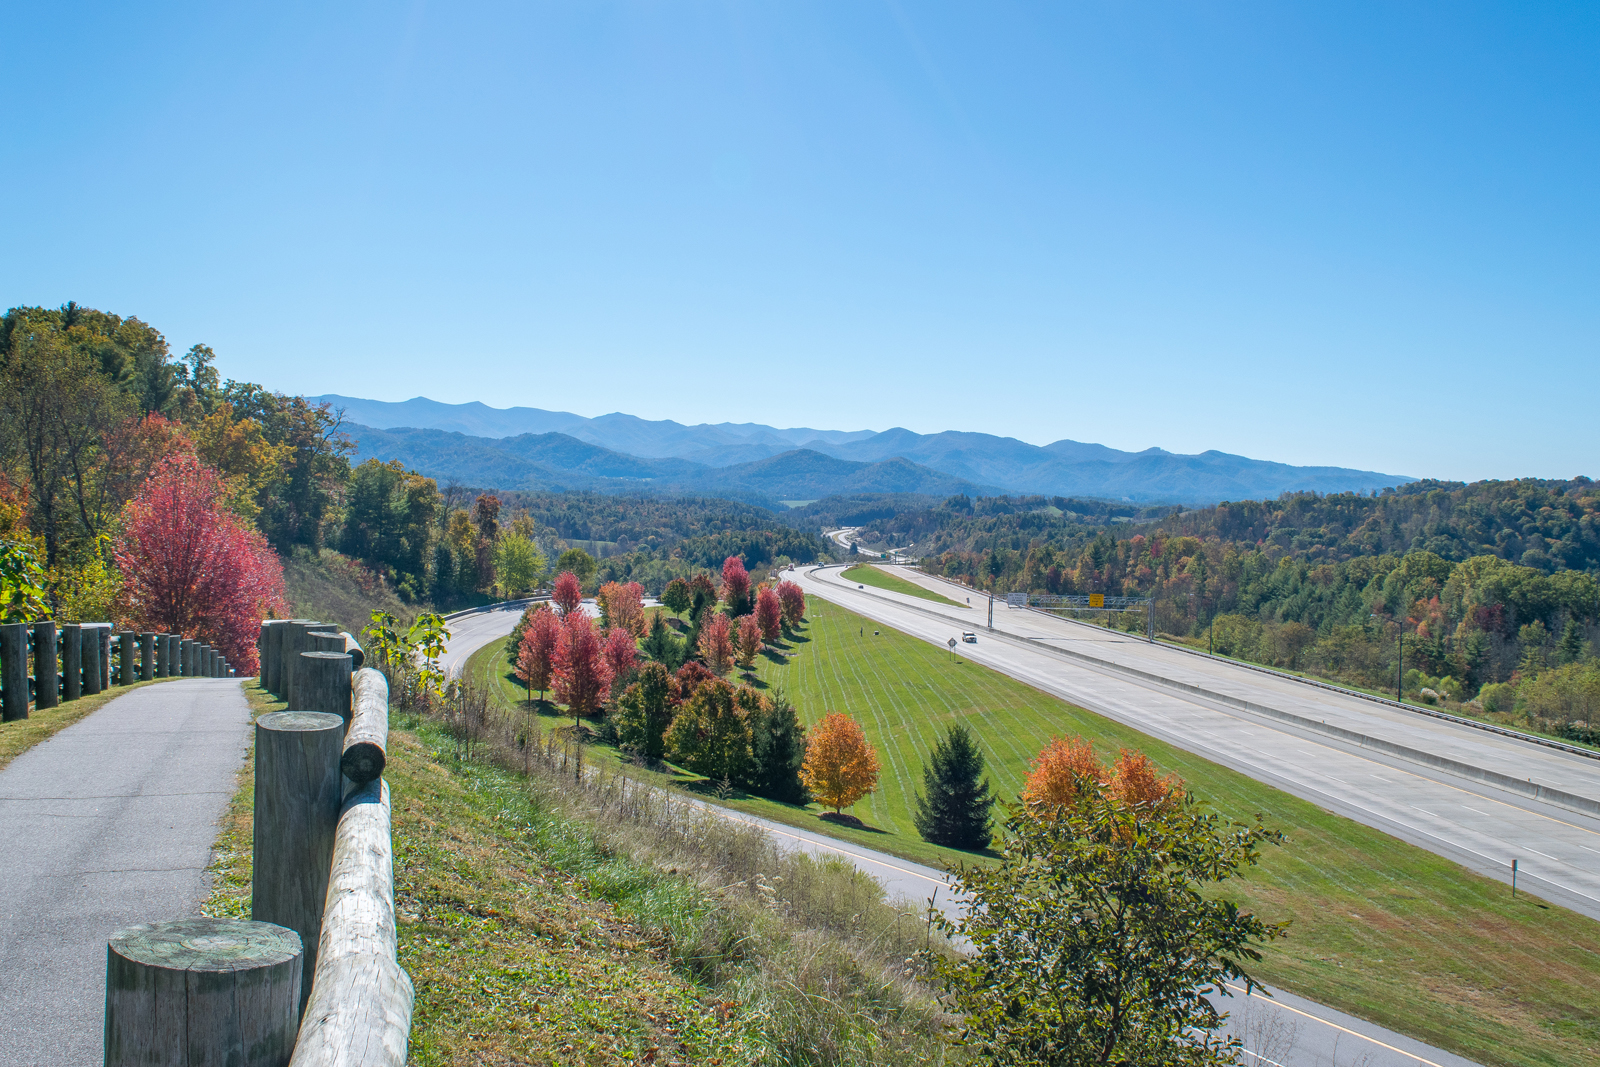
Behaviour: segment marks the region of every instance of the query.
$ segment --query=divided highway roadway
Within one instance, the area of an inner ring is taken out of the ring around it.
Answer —
[[[897,567],[900,576],[960,602],[970,595],[972,608],[953,606],[850,583],[832,566],[791,572],[805,591],[941,647],[962,630],[976,631],[980,641],[962,648],[963,655],[976,662],[1503,881],[1518,861],[1518,886],[1594,918],[1600,918],[1600,819],[1580,809],[1584,802],[1600,807],[1600,761],[1407,711],[1146,642],[1142,638],[1021,608],[994,607],[994,631],[986,630],[987,598],[955,584]],[[1571,795],[1573,805],[1553,803],[1471,777],[1473,767]],[[1409,758],[1321,733],[1323,724],[1421,754]],[[1429,755],[1461,765],[1455,772],[1425,763]],[[1270,715],[1272,710],[1300,717],[1311,725],[1296,725]],[[1234,702],[1247,702],[1266,711],[1244,710]]]

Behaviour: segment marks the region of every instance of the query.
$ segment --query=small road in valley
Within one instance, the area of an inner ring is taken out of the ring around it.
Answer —
[[[1472,1061],[1429,1046],[1389,1030],[1282,991],[1274,991],[1271,998],[1237,996],[1224,1000],[1220,1006],[1231,1014],[1229,1030],[1241,1038],[1247,1051],[1243,1062],[1249,1067],[1477,1067]],[[845,860],[880,881],[889,897],[925,903],[932,897],[942,912],[953,916],[958,911],[945,872],[822,834],[699,801],[709,813],[764,829],[780,847]],[[527,602],[514,602],[503,608],[498,605],[448,621],[452,633],[443,662],[452,675],[458,673],[476,650],[511,633]],[[799,571],[784,573],[795,578]]]
[[[133,690],[19,756],[0,772],[0,1000],[0,1063],[10,1067],[78,1067],[101,1062],[107,943],[112,934],[131,925],[193,916],[205,895],[210,852],[247,749],[249,710],[238,679],[178,679]]]

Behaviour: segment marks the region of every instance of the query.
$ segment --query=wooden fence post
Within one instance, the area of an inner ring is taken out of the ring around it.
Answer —
[[[164,678],[170,676],[171,670],[169,650],[166,633],[157,633],[154,637],[155,661],[155,677]]]
[[[166,634],[164,642],[167,648],[167,661],[168,675],[172,677],[181,676],[182,671],[181,656],[181,637],[176,634]]]
[[[60,704],[60,677],[57,658],[58,654],[56,623],[52,620],[42,620],[33,625],[34,655],[35,704],[38,709],[52,708]]]
[[[151,681],[155,676],[155,647],[157,634],[147,632],[139,634],[140,656],[139,676],[141,681]]]
[[[125,631],[118,634],[119,652],[119,665],[118,680],[120,685],[130,685],[138,680],[138,674],[135,649],[136,635],[131,631]]]
[[[264,625],[262,633],[262,650],[260,664],[260,675],[263,686],[275,696],[281,696],[281,653],[288,620],[268,620]]]
[[[79,699],[82,694],[82,625],[69,623],[62,626],[60,636],[60,655],[61,659],[63,699],[67,701]]]
[[[180,638],[180,655],[181,669],[184,677],[196,677],[196,667],[198,642],[191,638]]]
[[[324,628],[328,624],[306,620],[292,620],[286,631],[281,659],[284,676],[284,689],[283,698],[291,710],[298,710],[299,705],[296,687],[296,674],[299,665],[298,658],[300,653],[311,649],[306,634]]]
[[[101,650],[101,640],[99,627],[92,625],[83,625],[80,629],[80,642],[82,662],[82,692],[86,695],[94,695],[102,691]]]
[[[351,716],[351,686],[352,672],[351,657],[343,652],[319,651],[300,652],[295,681],[297,710],[338,714],[344,724],[348,724]]]
[[[23,623],[0,624],[0,721],[8,722],[29,718],[29,689],[27,624]]]
[[[303,965],[302,940],[291,930],[263,922],[210,918],[191,918],[131,927],[113,936],[108,943],[104,1035],[105,1067],[146,1067],[153,1064],[192,1067],[284,1067],[293,1053],[298,1026]]]
[[[99,643],[100,671],[100,691],[108,690],[111,686],[111,663],[112,627],[110,623],[97,624],[96,633]]]
[[[252,919],[283,925],[299,933],[306,947],[299,1010],[310,993],[342,794],[342,781],[339,767],[345,721],[336,715],[294,711],[265,714],[256,720]]]

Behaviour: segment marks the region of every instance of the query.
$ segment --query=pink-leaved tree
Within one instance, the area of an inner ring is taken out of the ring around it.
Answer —
[[[599,711],[608,693],[612,675],[603,650],[604,643],[595,621],[582,611],[573,610],[563,617],[556,646],[553,690],[557,701],[567,705],[576,720]]]
[[[517,661],[517,671],[529,690],[538,689],[541,701],[550,687],[555,664],[556,647],[562,623],[548,604],[541,604],[531,612],[522,638]]]
[[[805,598],[802,590],[794,581],[785,580],[779,583],[777,592],[782,606],[783,617],[792,629],[798,627],[805,614]]]
[[[757,590],[755,613],[755,619],[759,626],[763,640],[769,642],[776,641],[781,634],[782,608],[779,596],[770,586],[763,585]]]
[[[580,582],[575,574],[570,571],[566,571],[557,576],[553,591],[552,600],[565,617],[578,609],[582,598]]]
[[[734,653],[728,616],[719,612],[709,612],[702,626],[698,642],[698,650],[705,665],[716,675],[726,674],[732,668]]]
[[[113,547],[123,581],[128,622],[134,629],[187,635],[218,648],[242,676],[254,674],[258,668],[256,643],[262,618],[286,612],[283,568],[263,537],[223,508],[223,484],[217,473],[186,452],[162,461],[122,512],[122,530]]]
[[[722,570],[721,598],[728,606],[729,615],[738,617],[749,613],[751,609],[750,598],[751,580],[742,561],[739,556],[728,556],[725,561]]]

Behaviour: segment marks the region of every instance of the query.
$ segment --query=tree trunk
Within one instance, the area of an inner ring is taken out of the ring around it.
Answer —
[[[256,720],[252,919],[283,925],[299,933],[306,947],[300,1009],[310,992],[342,793],[339,765],[344,729],[341,716],[295,711],[265,714]]]
[[[303,964],[302,941],[293,931],[262,922],[208,918],[194,918],[130,927],[111,938],[108,946],[104,1032],[105,1067],[146,1067],[151,1064],[190,1067],[284,1067],[292,1056],[297,1032]]]
[[[56,624],[51,620],[36,622],[33,627],[34,641],[35,706],[40,709],[52,708],[60,704],[60,678],[58,666],[58,648]]]
[[[296,704],[295,710],[339,714],[342,724],[348,724],[351,716],[351,658],[343,652],[319,651],[300,652],[295,674]]]
[[[27,624],[23,623],[0,624],[0,721],[10,722],[29,718],[29,689]]]
[[[344,740],[341,768],[345,777],[358,786],[380,777],[386,764],[388,694],[387,681],[381,673],[373,669],[362,669],[354,674],[352,681],[352,718]]]

